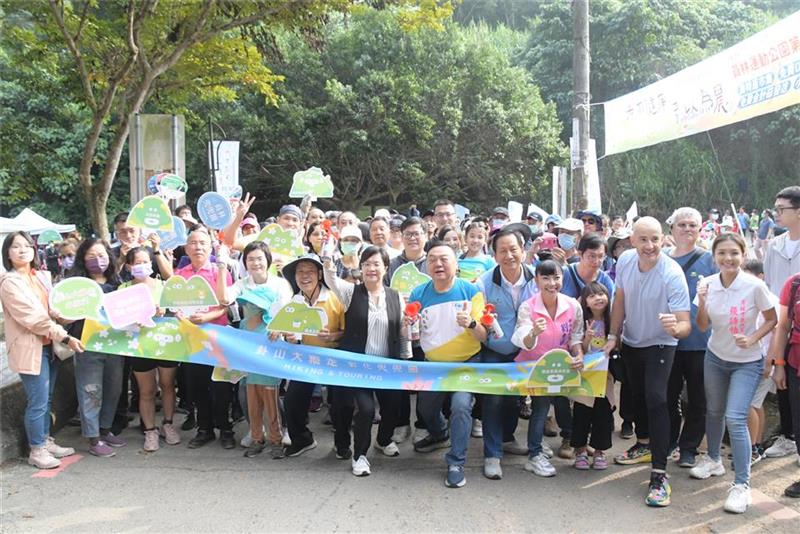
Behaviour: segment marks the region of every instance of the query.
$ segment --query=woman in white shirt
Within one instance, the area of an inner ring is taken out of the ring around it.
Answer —
[[[692,477],[702,479],[725,474],[720,455],[720,443],[727,424],[733,451],[733,463],[735,478],[724,506],[725,510],[734,513],[743,513],[751,502],[749,485],[751,445],[747,424],[750,403],[759,383],[764,366],[759,340],[773,330],[777,322],[776,311],[766,284],[759,279],[742,271],[741,266],[745,260],[746,247],[744,239],[739,234],[725,233],[717,237],[712,244],[712,254],[720,272],[698,282],[696,302],[698,307],[697,324],[702,331],[711,330],[704,365],[704,377],[707,402],[706,427],[708,454],[689,472]],[[758,315],[763,314],[763,324],[757,328]]]

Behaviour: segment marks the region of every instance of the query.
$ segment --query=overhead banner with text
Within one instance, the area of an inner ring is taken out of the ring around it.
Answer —
[[[774,25],[711,57],[641,89],[605,103],[605,155],[613,154],[687,136],[744,120],[800,103],[800,10]]]
[[[114,330],[107,325],[86,319],[82,339],[87,350],[103,353],[209,365],[221,368],[313,383],[364,388],[422,391],[469,391],[475,393],[502,395],[551,395],[601,397],[605,395],[608,363],[602,352],[589,354],[584,359],[585,369],[579,373],[570,368],[568,353],[559,349],[548,352],[537,362],[492,364],[420,362],[377,357],[344,351],[279,341],[270,342],[265,335],[211,324],[196,326],[185,319],[155,319],[156,327],[143,327],[138,330]]]

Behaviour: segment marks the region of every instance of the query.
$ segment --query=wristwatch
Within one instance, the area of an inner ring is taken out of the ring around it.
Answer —
[[[162,254],[160,250],[155,250],[154,249],[153,254],[157,256]]]
[[[61,340],[61,343],[64,345],[69,345],[69,344],[71,337],[69,334]]]
[[[477,325],[477,321],[474,319],[472,319],[467,328],[470,329],[475,329]]]

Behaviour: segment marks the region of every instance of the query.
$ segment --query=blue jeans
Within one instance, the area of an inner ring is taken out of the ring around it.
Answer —
[[[50,345],[43,347],[41,359],[41,367],[39,375],[19,374],[26,394],[26,407],[24,417],[24,424],[30,447],[39,447],[44,446],[49,433],[51,421],[50,408],[53,390],[55,385],[59,361],[51,359],[51,350]]]
[[[551,403],[555,402],[560,397],[548,396],[531,396],[532,405],[531,406],[532,412],[529,423],[528,434],[528,441],[529,457],[534,457],[542,452],[542,442],[544,434],[544,426]],[[566,397],[561,397],[567,400]]]
[[[751,442],[747,422],[751,402],[762,375],[764,364],[763,358],[754,362],[738,363],[722,360],[707,349],[704,364],[704,377],[707,406],[706,423],[706,431],[709,457],[716,461],[720,461],[720,446],[725,426],[727,425],[731,443],[735,473],[735,483],[740,484],[750,483]]]
[[[418,408],[429,432],[434,439],[440,439],[444,437],[447,431],[447,424],[442,412],[442,406],[447,395],[451,393],[450,437],[451,441],[451,447],[445,458],[447,465],[464,465],[469,442],[472,423],[471,413],[473,401],[473,394],[468,392],[449,392],[419,391],[418,396]]]
[[[503,458],[502,443],[514,440],[514,436],[518,423],[518,403],[519,397],[515,395],[482,395],[482,413],[484,452],[484,458]],[[481,363],[508,363],[515,355],[503,355],[488,349],[484,347],[481,354]]]
[[[124,358],[120,356],[87,351],[75,356],[75,376],[78,401],[80,409],[81,427],[83,436],[89,438],[96,438],[100,436],[100,429],[107,430],[111,428],[122,387]]]

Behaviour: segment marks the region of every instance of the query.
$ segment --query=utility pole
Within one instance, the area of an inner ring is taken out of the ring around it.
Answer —
[[[572,141],[573,145],[571,166],[573,179],[572,206],[573,211],[586,208],[587,202],[587,181],[586,164],[588,153],[590,134],[589,129],[590,79],[589,4],[589,0],[572,0],[573,20],[573,122]]]

